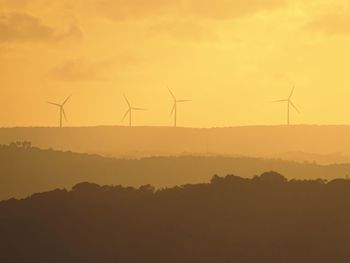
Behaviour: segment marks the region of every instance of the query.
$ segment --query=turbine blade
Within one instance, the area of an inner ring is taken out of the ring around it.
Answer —
[[[172,91],[168,88],[169,91],[171,95],[174,100],[175,102],[176,100],[176,98]]]
[[[131,107],[131,105],[125,94],[124,95],[125,101],[126,101],[129,107],[130,109]]]
[[[65,112],[64,108],[61,108],[61,110],[65,119],[66,123],[68,121],[67,116]]]
[[[295,110],[299,113],[300,113],[299,109],[296,107],[292,101],[289,101],[289,102]]]
[[[48,102],[46,103],[56,106],[61,107],[61,105],[56,103]]]
[[[189,102],[193,101],[191,100],[177,100],[178,103]]]
[[[174,104],[171,111],[170,116],[172,116],[174,114],[176,106],[176,103],[174,103]]]
[[[272,101],[272,103],[286,102],[289,100],[275,100],[277,101]]]
[[[62,104],[63,107],[68,101],[71,97],[73,95],[69,95]]]
[[[291,99],[294,93],[295,87],[294,85],[293,87],[290,94],[289,99]]]
[[[122,120],[123,122],[129,113],[130,113],[131,109],[127,110],[127,111],[123,117]]]
[[[133,110],[141,111],[145,111],[148,109],[140,108],[130,108]]]

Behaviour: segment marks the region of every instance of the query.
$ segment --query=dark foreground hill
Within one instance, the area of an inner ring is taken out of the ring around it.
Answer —
[[[196,262],[285,263],[305,262],[312,263],[349,262],[350,254],[349,246],[350,230],[350,181],[343,179],[326,183],[320,180],[310,181],[287,181],[283,176],[273,173],[267,173],[253,179],[245,179],[233,176],[224,178],[214,177],[210,184],[189,185],[156,191],[150,186],[144,186],[138,189],[118,186],[99,186],[94,184],[82,183],[75,186],[72,191],[58,190],[34,195],[27,199],[19,201],[11,200],[0,203],[0,248],[1,262],[6,263],[48,262],[53,263],[113,263],[117,262],[190,263]]]
[[[149,183],[158,188],[193,183],[199,183],[208,182],[213,175],[238,174],[244,177],[250,177],[268,170],[276,170],[289,178],[308,179],[314,179],[321,178],[329,180],[337,178],[345,178],[350,172],[350,164],[334,165],[323,166],[310,163],[299,163],[284,161],[252,158],[204,157],[187,156],[177,157],[156,157],[133,160],[106,158],[100,156],[50,150],[41,150],[37,148],[12,145],[13,146],[0,146],[0,200],[8,199],[12,197],[25,197],[33,193],[46,191],[57,188],[68,188],[82,181],[87,181],[100,184],[125,185],[138,187]]]

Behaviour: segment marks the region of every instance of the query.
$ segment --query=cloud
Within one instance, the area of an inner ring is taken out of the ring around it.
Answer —
[[[350,12],[333,12],[316,17],[314,20],[305,25],[305,27],[304,27],[307,31],[316,32],[322,33],[326,35],[346,35],[350,34]]]
[[[215,1],[209,0],[191,0],[187,2],[187,9],[189,14],[193,14],[198,16],[203,17],[214,19],[230,19],[240,17],[257,13],[263,11],[272,10],[286,6],[288,0],[234,0],[230,1],[226,0],[219,0]]]
[[[107,60],[96,62],[91,61],[88,59],[82,57],[78,58],[67,60],[57,67],[51,70],[49,74],[54,79],[59,81],[72,82],[103,80],[104,79],[103,74],[104,71],[112,67],[116,63],[112,60]]]
[[[41,24],[41,22],[36,18],[30,15],[22,13],[17,13],[13,12],[13,13],[0,14],[0,42],[14,42],[41,41],[46,40],[51,38],[53,34],[53,29],[47,26]]]
[[[69,39],[74,40],[81,40],[83,37],[83,33],[81,29],[78,25],[71,23],[68,28],[68,30],[58,33],[57,33],[53,36],[53,40],[56,41],[60,42],[61,41],[65,41]]]
[[[104,15],[108,16],[114,19],[122,20],[127,19],[135,19],[147,17],[152,16],[157,16],[169,14],[173,12],[177,9],[179,5],[179,1],[159,0],[150,0],[146,1],[142,0],[88,0],[90,3],[90,7],[92,7],[94,11],[98,10]]]
[[[209,26],[205,26],[201,24],[191,21],[185,20],[187,21],[181,21],[178,20],[174,21],[167,21],[153,25],[148,28],[149,33],[155,36],[168,36],[171,38],[181,41],[196,42],[218,40],[218,35],[214,33],[214,31]]]
[[[215,1],[209,0],[184,0],[180,1],[166,0],[150,0],[146,1],[142,0],[90,0],[90,6],[93,6],[105,14],[116,19],[137,19],[158,16],[194,17],[208,18],[213,19],[226,19],[235,18],[266,10],[270,10],[283,7],[287,4],[288,0],[219,0]]]
[[[9,8],[13,8],[24,7],[28,6],[28,4],[29,4],[34,0],[0,0],[0,2],[1,6]]]
[[[257,13],[262,11],[278,9],[286,6],[290,0],[200,0],[109,0],[76,0],[72,1],[68,0],[0,0],[0,4],[8,8],[23,9],[21,8],[31,7],[47,9],[50,5],[50,9],[67,7],[77,13],[83,13],[89,10],[89,14],[107,16],[119,20],[138,19],[161,16],[189,17],[196,17],[216,19],[229,19]]]
[[[84,57],[81,57],[67,60],[58,66],[52,69],[49,73],[50,77],[58,81],[70,82],[93,81],[101,81],[106,79],[105,73],[110,70],[126,71],[130,69],[134,69],[140,65],[143,60],[125,51],[124,53],[115,57],[97,61],[92,61]]]
[[[78,26],[71,24],[67,32],[59,32],[53,28],[49,26],[42,23],[38,18],[26,13],[12,12],[5,13],[0,13],[0,43],[23,42],[55,42],[70,38],[82,38],[82,33]]]

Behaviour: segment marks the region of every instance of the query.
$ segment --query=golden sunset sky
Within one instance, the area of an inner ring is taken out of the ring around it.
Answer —
[[[58,111],[45,101],[62,102],[69,94],[73,95],[66,108],[70,126],[101,125],[127,125],[121,119],[127,108],[123,96],[124,92],[134,106],[148,108],[147,112],[137,112],[134,116],[135,125],[172,125],[170,114],[172,100],[166,87],[170,87],[179,99],[193,99],[191,103],[179,105],[179,126],[206,127],[269,124],[284,124],[286,120],[286,105],[270,103],[274,100],[287,98],[294,82],[296,86],[293,101],[300,108],[301,114],[291,113],[291,122],[297,124],[350,124],[350,1],[336,0],[215,0],[183,0],[179,1],[153,0],[0,0],[0,65],[1,69],[0,88],[0,126],[56,126],[58,121]]]

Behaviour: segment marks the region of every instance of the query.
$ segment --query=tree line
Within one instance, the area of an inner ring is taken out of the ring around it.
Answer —
[[[350,234],[350,180],[339,179],[328,182],[321,180],[288,180],[283,176],[275,172],[268,172],[250,179],[243,178],[233,175],[224,177],[214,176],[210,183],[194,184],[161,189],[156,189],[149,184],[141,187],[103,186],[87,182],[77,184],[70,190],[59,189],[44,193],[39,193],[22,200],[11,199],[0,203],[0,248],[1,262],[61,262],[70,263],[105,262],[174,262],[248,262],[285,263],[306,262],[311,263],[348,262],[350,252],[348,245]]]

